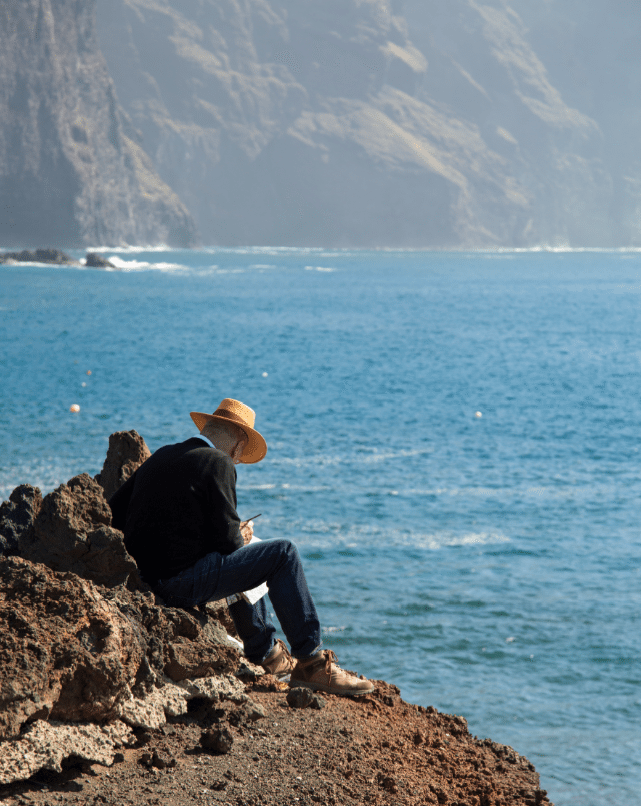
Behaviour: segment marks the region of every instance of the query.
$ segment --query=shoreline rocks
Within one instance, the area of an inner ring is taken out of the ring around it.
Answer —
[[[465,719],[402,702],[397,688],[380,680],[374,693],[352,700],[292,689],[243,659],[227,633],[234,630],[224,602],[190,610],[170,608],[144,584],[118,530],[114,529],[104,491],[117,488],[149,456],[148,447],[135,431],[112,434],[104,467],[96,480],[82,473],[44,497],[31,485],[20,485],[0,507],[0,768],[0,798],[8,802],[36,774],[62,776],[70,765],[100,765],[115,772],[93,773],[101,803],[149,803],[144,794],[132,795],[140,777],[161,771],[165,776],[161,797],[166,806],[184,806],[196,799],[202,773],[193,762],[197,754],[232,765],[233,773],[218,769],[210,791],[243,786],[231,802],[282,806],[286,792],[265,782],[278,780],[295,763],[300,803],[383,804],[390,806],[403,791],[405,805],[461,803],[465,806],[540,806],[549,802],[532,765],[512,749],[470,736]],[[47,806],[46,796],[34,795],[36,806]]]
[[[80,264],[65,253],[57,249],[47,248],[48,249],[24,250],[17,252],[10,252],[0,253],[0,264],[27,263],[40,263],[58,265],[78,265]]]
[[[22,263],[34,264],[45,264],[63,266],[82,266],[82,263],[72,258],[64,252],[57,249],[47,248],[32,250],[25,249],[18,252],[0,252],[0,265],[14,265]],[[86,252],[84,267],[91,268],[120,270],[112,262],[95,252]]]

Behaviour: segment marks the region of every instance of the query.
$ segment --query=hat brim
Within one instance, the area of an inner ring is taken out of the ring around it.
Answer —
[[[261,434],[254,429],[244,424],[242,424],[232,419],[217,415],[198,412],[190,412],[190,416],[200,432],[208,422],[217,421],[225,423],[229,423],[243,430],[247,435],[248,441],[244,448],[239,461],[247,464],[256,463],[262,460],[265,456],[267,452],[267,445],[265,440]]]

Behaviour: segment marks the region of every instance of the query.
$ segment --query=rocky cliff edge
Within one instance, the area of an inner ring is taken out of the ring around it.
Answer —
[[[0,797],[8,803],[44,805],[55,802],[114,804],[218,802],[246,806],[265,804],[446,804],[462,806],[538,806],[549,802],[532,764],[509,747],[471,736],[464,718],[405,703],[394,686],[378,680],[374,694],[352,700],[293,689],[246,662],[239,651],[226,607],[216,602],[193,612],[168,607],[143,583],[118,531],[113,528],[105,495],[129,477],[150,452],[134,431],[113,434],[102,472],[94,479],[82,473],[44,497],[31,485],[19,485],[0,507],[0,660],[4,671],[0,685]]]

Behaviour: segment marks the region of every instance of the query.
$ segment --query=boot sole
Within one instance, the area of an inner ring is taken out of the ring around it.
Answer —
[[[333,688],[327,685],[318,683],[314,684],[308,682],[290,678],[289,687],[292,688],[302,687],[310,689],[313,691],[320,691],[332,694],[353,697],[357,697],[372,693],[375,688],[372,684],[370,689],[357,691]]]

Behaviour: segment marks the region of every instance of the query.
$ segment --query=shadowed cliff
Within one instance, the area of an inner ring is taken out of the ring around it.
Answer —
[[[95,28],[95,0],[6,0],[0,7],[0,231],[2,245],[67,245],[165,242],[187,246],[195,242],[195,227],[189,212],[170,188],[160,179],[146,153],[125,133],[114,88],[98,45]]]

